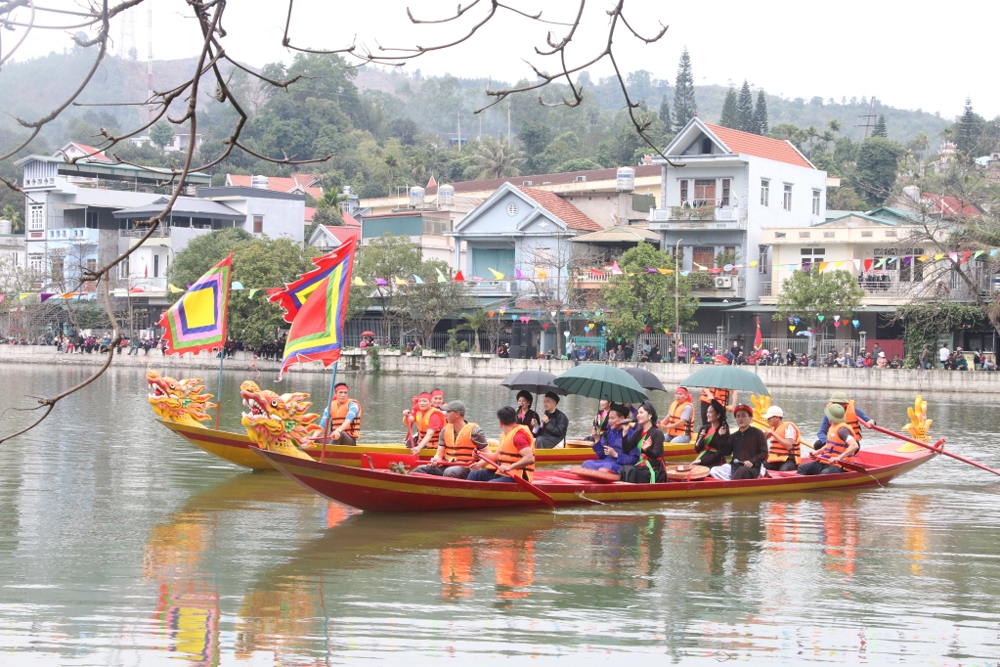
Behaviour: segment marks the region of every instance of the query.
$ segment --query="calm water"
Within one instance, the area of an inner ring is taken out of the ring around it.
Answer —
[[[364,515],[322,500],[275,473],[246,473],[200,452],[153,422],[138,368],[110,372],[88,391],[65,401],[42,427],[6,445],[0,475],[0,663],[23,665],[328,665],[376,660],[428,665],[441,659],[574,664],[635,664],[636,660],[712,665],[735,659],[761,664],[1000,665],[1000,478],[942,458],[881,489],[744,500],[583,508],[556,512],[394,516]],[[932,433],[947,434],[953,450],[1000,468],[995,422],[987,416],[996,404],[931,396]],[[425,384],[410,378],[359,379],[353,394],[364,401],[366,439],[397,440],[406,399]],[[0,410],[21,401],[22,394],[49,394],[82,378],[82,370],[0,365]],[[490,381],[451,380],[434,383],[470,405],[470,413],[495,434],[491,412],[513,396]],[[801,426],[816,429],[825,393],[783,392],[775,387],[775,399]],[[913,396],[859,396],[863,408],[887,425],[900,427]],[[223,428],[237,429],[239,372],[226,377]],[[591,403],[571,396],[562,404],[582,434]],[[328,387],[321,376],[301,376],[285,387],[325,396]],[[29,415],[8,413],[1,424],[6,433]]]

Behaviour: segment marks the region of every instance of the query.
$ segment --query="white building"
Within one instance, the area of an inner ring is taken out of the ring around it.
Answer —
[[[827,174],[816,168],[791,143],[706,123],[695,116],[664,150],[672,165],[658,158],[662,171],[660,207],[649,214],[650,229],[661,234],[661,248],[671,253],[678,243],[682,251],[682,270],[696,269],[697,265],[715,269],[717,256],[725,251],[735,252],[737,264],[761,263],[758,268],[745,268],[717,290],[717,296],[730,302],[757,302],[761,294],[761,283],[771,281],[766,273],[767,249],[762,243],[762,227],[805,227],[825,221]]]

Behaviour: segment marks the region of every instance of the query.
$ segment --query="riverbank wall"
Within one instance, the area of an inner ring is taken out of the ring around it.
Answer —
[[[767,387],[864,391],[900,391],[930,394],[1000,394],[1000,372],[958,372],[935,370],[887,370],[840,368],[808,368],[772,366],[755,369]],[[377,369],[373,357],[360,350],[344,351],[339,367],[339,373],[354,374],[375,373],[432,377],[459,377],[502,380],[514,372],[525,370],[542,370],[558,375],[574,366],[570,361],[523,359],[503,359],[492,356],[407,356],[385,351],[378,356]],[[186,372],[218,369],[219,361],[214,354],[186,355],[179,357],[165,357],[157,350],[151,350],[148,355],[115,354],[114,367],[153,368],[176,377],[183,377]],[[54,365],[100,366],[106,357],[99,354],[59,354],[50,346],[34,346],[0,345],[0,378],[3,364],[18,363]],[[637,364],[660,378],[668,389],[682,383],[698,366],[674,364]],[[247,353],[239,352],[224,361],[225,370],[249,370],[252,366],[262,372],[279,371],[280,362],[255,359]],[[320,362],[295,365],[289,373],[326,373]]]

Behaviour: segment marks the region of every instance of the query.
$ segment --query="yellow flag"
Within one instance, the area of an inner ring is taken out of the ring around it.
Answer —
[[[935,260],[938,261],[944,258],[944,254],[935,254],[934,257]]]
[[[829,264],[829,262],[820,262],[819,267],[819,272],[822,273],[826,270]]]
[[[929,258],[930,260],[930,256],[925,254],[926,255],[922,255],[917,258],[919,261],[924,262],[928,261]]]
[[[19,296],[19,300],[23,300],[29,296],[31,296],[31,293],[20,293]]]
[[[754,268],[758,266],[759,262],[755,260],[756,261],[751,261],[749,265],[752,268]]]
[[[504,279],[505,275],[502,273],[490,268],[487,269],[493,274],[495,280],[500,280]]]
[[[545,271],[541,269],[536,269],[537,273],[538,273],[537,277],[540,279],[544,279],[548,277]]]
[[[844,262],[842,261],[836,261],[838,262],[834,262],[834,268],[837,269],[841,268]]]
[[[669,275],[673,273],[674,273],[674,271],[670,269],[660,268],[656,270],[661,274],[664,275]]]
[[[396,278],[395,276],[395,284],[401,286],[405,286],[407,285],[406,281],[405,281],[401,279],[397,276]]]
[[[693,262],[693,264],[696,268],[696,270],[702,271],[706,270],[706,267]]]
[[[359,286],[366,286],[366,285],[362,280],[360,277],[355,277],[353,281],[353,284]]]
[[[181,293],[186,291],[177,287],[172,284],[168,284],[169,292],[172,293]]]

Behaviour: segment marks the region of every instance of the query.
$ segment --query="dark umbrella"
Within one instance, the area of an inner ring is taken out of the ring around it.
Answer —
[[[592,398],[609,400],[616,403],[638,403],[648,398],[646,392],[631,375],[616,367],[600,364],[584,364],[571,369],[553,380],[554,384],[564,389],[567,393],[585,396]]]
[[[566,395],[568,392],[552,383],[556,376],[553,374],[538,370],[526,370],[514,373],[501,382],[501,386],[505,386],[512,390],[518,391],[525,390],[535,394],[540,394],[552,391],[559,395]]]
[[[769,390],[755,373],[730,365],[707,367],[694,373],[681,383],[681,386],[717,388],[749,392],[770,397]]]
[[[623,370],[635,379],[640,386],[645,389],[652,390],[667,391],[660,379],[652,373],[644,369],[636,367],[624,367]]]

